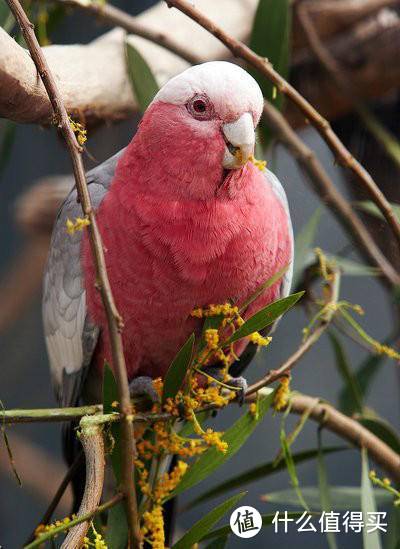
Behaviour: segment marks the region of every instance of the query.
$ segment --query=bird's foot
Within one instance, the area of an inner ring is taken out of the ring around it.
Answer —
[[[160,402],[160,397],[158,393],[154,387],[152,378],[147,376],[140,376],[135,378],[130,382],[129,387],[131,399],[140,396],[145,396],[149,398],[153,404]]]
[[[241,377],[229,377],[227,381],[224,382],[228,385],[236,388],[238,393],[237,398],[240,407],[241,406],[242,406],[244,402],[246,393],[248,388],[248,384],[246,379],[244,377],[240,376]]]

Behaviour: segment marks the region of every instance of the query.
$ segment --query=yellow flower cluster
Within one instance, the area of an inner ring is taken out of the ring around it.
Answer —
[[[47,525],[43,524],[39,524],[35,530],[35,537],[38,537],[43,534],[47,532],[49,532],[61,526],[65,526],[69,524],[76,516],[74,513],[71,518],[69,517],[65,517],[65,518],[61,520],[57,520],[53,523]]]
[[[219,334],[218,329],[207,329],[204,334],[204,338],[208,349],[213,350],[218,348],[219,340]]]
[[[220,440],[223,433],[213,431],[212,429],[208,428],[206,432],[202,433],[201,435],[203,439],[208,446],[213,446],[222,453],[226,453],[228,449],[228,444],[224,441]]]
[[[290,390],[290,378],[291,377],[287,376],[281,379],[280,384],[275,394],[273,406],[276,411],[279,411],[283,409],[287,406],[289,400]]]
[[[251,402],[249,406],[249,411],[253,416],[256,419],[258,419],[257,414],[257,404],[255,402]]]
[[[165,549],[164,523],[161,505],[155,505],[150,511],[146,511],[143,515],[143,523],[142,531],[143,535],[147,538],[153,549]]]
[[[267,346],[272,341],[272,337],[264,337],[258,332],[254,332],[248,336],[249,341],[260,346]]]
[[[84,538],[83,541],[82,549],[88,549],[92,547],[96,549],[108,549],[108,547],[106,543],[101,534],[96,531],[92,522],[92,528],[94,535],[94,541],[92,541],[87,537]]]
[[[384,354],[390,358],[397,360],[400,360],[400,354],[392,348],[386,345],[382,344],[377,341],[374,342],[374,347],[377,353],[380,354]]]
[[[221,315],[225,317],[232,317],[238,315],[238,306],[233,306],[229,302],[217,305],[212,304],[205,308],[197,308],[192,311],[191,314],[192,317],[200,318],[204,318],[217,316]]]
[[[393,503],[395,507],[400,507],[400,491],[399,491],[393,487],[390,479],[386,477],[382,479],[378,478],[375,471],[371,470],[369,473],[369,477],[372,482],[376,485],[384,489],[388,492],[392,494],[395,498]]]
[[[81,123],[74,121],[70,116],[69,118],[70,124],[72,129],[76,136],[79,145],[83,146],[84,144],[87,140],[87,131]]]
[[[66,222],[66,229],[68,234],[72,235],[77,231],[83,230],[83,228],[89,225],[91,224],[89,220],[90,219],[77,217],[74,223],[73,221],[72,221],[68,218]]]
[[[254,157],[254,155],[251,155],[249,159],[249,161],[255,165],[260,171],[264,172],[266,168],[267,164],[268,163],[264,160],[259,160]]]

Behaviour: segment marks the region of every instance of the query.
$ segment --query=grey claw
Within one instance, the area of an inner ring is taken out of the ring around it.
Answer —
[[[246,391],[247,393],[248,385],[247,380],[243,377],[239,377],[235,378],[230,378],[227,382],[227,384],[237,388],[239,389],[237,398],[238,400],[239,405],[242,406],[244,402]]]
[[[129,383],[130,394],[132,398],[137,396],[144,395],[148,397],[154,403],[160,403],[160,397],[158,393],[155,389],[153,385],[153,379],[147,376],[140,376],[134,379]]]

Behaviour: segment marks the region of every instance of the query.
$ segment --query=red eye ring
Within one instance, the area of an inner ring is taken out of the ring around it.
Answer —
[[[212,105],[209,100],[207,96],[201,95],[196,95],[185,105],[188,111],[195,119],[200,120],[210,120],[214,115],[214,111]]]

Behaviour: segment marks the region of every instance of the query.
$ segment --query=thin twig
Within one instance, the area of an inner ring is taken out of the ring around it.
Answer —
[[[56,492],[46,510],[40,519],[39,524],[45,525],[50,523],[52,517],[54,512],[57,508],[70,482],[74,477],[77,472],[85,463],[84,458],[84,452],[80,451],[76,456],[74,461],[67,471],[58,487]],[[31,532],[28,538],[24,545],[31,543],[35,538],[37,527]]]
[[[272,127],[280,141],[288,148],[299,163],[302,169],[307,173],[316,192],[321,198],[323,202],[327,203],[339,221],[346,229],[350,237],[356,241],[363,255],[379,268],[387,282],[391,285],[396,286],[400,285],[400,276],[382,253],[371,236],[368,230],[346,199],[341,194],[335,186],[315,154],[298,136],[280,112],[269,103],[265,101],[264,108],[264,115],[268,123]]]
[[[93,0],[56,0],[60,4],[79,8],[97,16],[110,25],[116,25],[124,29],[130,33],[148,40],[164,48],[185,60],[191,64],[197,64],[203,61],[195,55],[190,53],[186,47],[182,47],[178,44],[171,40],[169,36],[164,33],[158,32],[145,27],[138,19],[110,4]]]
[[[76,407],[37,409],[20,409],[0,410],[0,421],[6,424],[40,422],[56,422],[71,421],[79,419],[85,415],[93,415],[102,412],[102,405],[90,405],[88,406]]]
[[[7,0],[9,6],[20,27],[33,60],[44,85],[52,105],[58,126],[61,130],[70,152],[79,200],[84,214],[90,220],[89,231],[91,248],[96,271],[96,277],[107,319],[112,353],[112,358],[118,391],[118,398],[123,419],[121,423],[122,473],[122,489],[125,496],[125,500],[132,547],[139,547],[141,543],[141,537],[137,511],[137,505],[134,475],[133,462],[136,451],[133,425],[131,420],[132,412],[127,374],[123,350],[121,330],[123,326],[122,319],[119,314],[114,301],[107,273],[102,242],[95,215],[92,206],[81,155],[82,150],[77,141],[71,125],[59,91],[46,59],[38,43],[32,25],[18,0]]]
[[[345,415],[336,409],[330,404],[322,402],[315,404],[315,397],[295,394],[291,399],[291,412],[298,414],[302,414],[312,406],[313,406],[310,417],[319,423],[319,424],[360,448],[366,448],[371,458],[387,472],[395,481],[400,482],[400,455],[391,448],[383,441],[362,425],[357,421]]]
[[[294,366],[308,351],[319,339],[328,327],[333,319],[335,312],[335,306],[338,302],[340,282],[340,271],[332,268],[331,279],[327,283],[329,287],[329,296],[319,320],[317,327],[308,336],[295,352],[277,369],[269,372],[262,378],[249,387],[246,393],[246,397],[252,395],[265,386],[269,385],[281,378],[288,375]]]
[[[91,422],[87,423],[86,419],[93,418],[84,416],[80,422],[81,429],[79,437],[85,454],[86,472],[86,476],[84,492],[81,504],[77,514],[78,518],[85,517],[89,514],[95,512],[99,504],[103,491],[105,467],[105,456],[103,434],[102,426]],[[70,529],[60,549],[80,549],[90,526],[90,520],[86,520]]]
[[[271,63],[265,58],[258,55],[243,43],[224,32],[221,28],[185,0],[165,0],[169,7],[174,7],[192,19],[222,42],[235,56],[241,58],[258,70],[276,86],[278,90],[289,98],[300,110],[325,140],[338,162],[352,171],[368,192],[372,200],[378,207],[383,214],[400,244],[400,223],[393,211],[392,207],[371,176],[347,149],[332,129],[328,121],[320,115],[316,109],[288,82],[275,71]]]
[[[393,134],[384,127],[373,113],[368,111],[363,98],[358,89],[347,75],[345,71],[338,62],[324,45],[312,20],[310,13],[311,3],[307,0],[295,4],[299,21],[303,30],[311,50],[338,89],[346,98],[350,100],[355,111],[365,126],[373,135],[384,151],[392,160],[400,169],[400,148]]]
[[[57,535],[64,532],[70,528],[75,526],[81,523],[89,520],[93,517],[105,511],[118,504],[124,497],[122,493],[118,493],[112,498],[108,501],[85,515],[72,520],[68,524],[64,524],[49,531],[45,533],[40,535],[40,537],[28,545],[25,546],[24,549],[33,549],[41,546],[44,542],[53,538]]]

